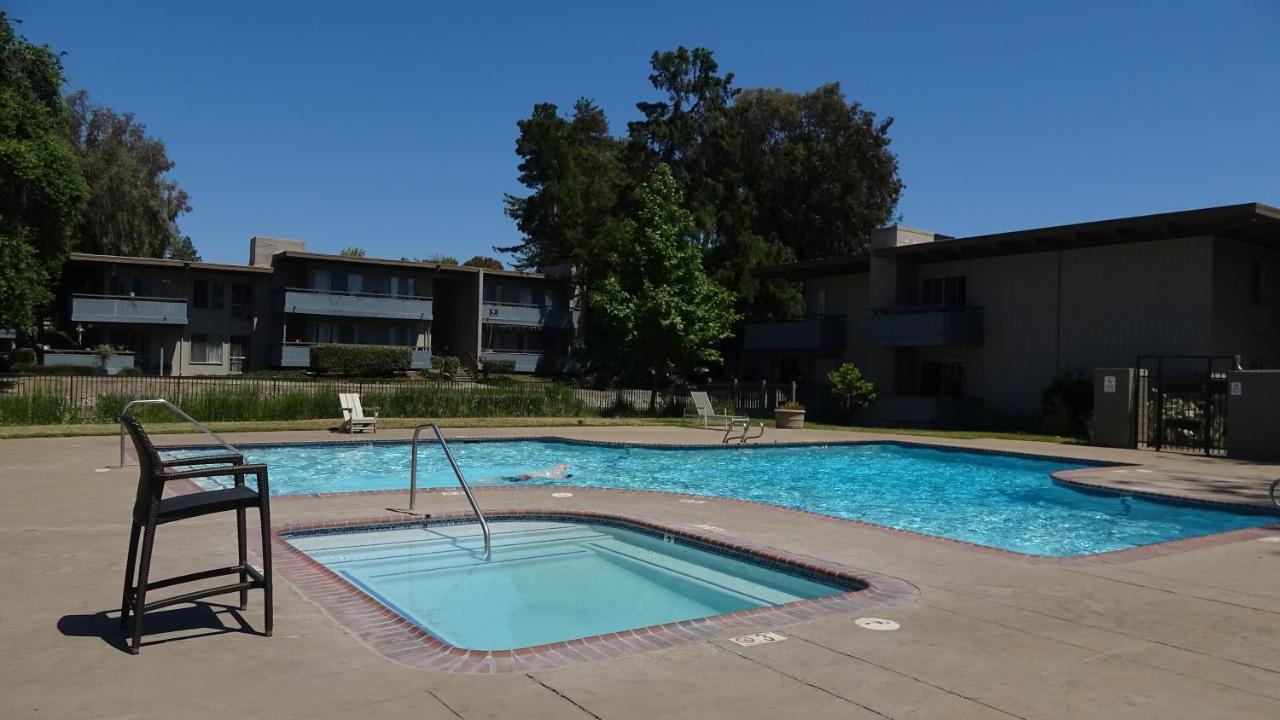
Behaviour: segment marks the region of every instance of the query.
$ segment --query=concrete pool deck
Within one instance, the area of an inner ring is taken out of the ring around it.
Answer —
[[[116,469],[118,446],[115,437],[0,440],[0,717],[102,718],[304,717],[521,718],[1280,718],[1280,541],[1280,529],[1249,531],[1080,563],[1045,562],[769,506],[710,498],[697,505],[666,494],[593,489],[556,499],[553,487],[478,489],[482,508],[563,510],[620,514],[865,573],[890,576],[916,588],[914,601],[866,611],[902,624],[894,633],[863,630],[849,613],[753,629],[783,633],[787,641],[741,648],[724,635],[664,649],[528,672],[486,675],[446,673],[408,667],[384,657],[298,592],[285,576],[277,574],[275,637],[261,638],[261,593],[252,593],[245,613],[208,605],[180,606],[150,614],[141,656],[128,656],[116,621],[136,469]],[[1073,472],[1072,480],[1220,502],[1261,504],[1280,467],[1190,456],[1000,440],[952,440],[857,433],[770,430],[764,442],[887,440],[1127,463]],[[233,519],[215,516],[160,529],[153,573],[162,576],[226,563],[234,558]],[[379,516],[406,503],[403,492],[276,498],[271,505],[275,525]],[[719,443],[717,432],[667,427],[450,429],[449,437],[559,436],[573,439],[657,443]],[[348,440],[322,431],[229,435],[232,443]],[[464,498],[428,491],[419,497],[420,510],[435,513],[465,510]],[[410,431],[385,431],[362,439],[406,439]],[[162,444],[189,442],[195,437],[160,436]]]

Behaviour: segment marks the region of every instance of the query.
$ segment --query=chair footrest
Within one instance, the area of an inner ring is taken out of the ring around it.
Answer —
[[[162,607],[191,601],[203,598],[245,590],[265,588],[263,581],[255,580],[235,583],[193,591],[151,602],[144,603],[143,612],[147,612]]]

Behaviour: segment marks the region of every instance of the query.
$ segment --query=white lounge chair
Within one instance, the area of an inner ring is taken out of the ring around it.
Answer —
[[[740,416],[717,413],[707,393],[702,391],[691,391],[690,395],[694,408],[685,407],[684,418],[690,418],[701,419],[703,428],[710,428],[713,421],[721,428],[727,428],[736,422],[742,422],[750,419],[745,416]]]
[[[343,421],[339,431],[351,433],[371,430],[376,433],[377,429],[377,411],[375,407],[372,416],[366,416],[362,407],[360,395],[356,393],[339,393],[338,397],[342,408]]]

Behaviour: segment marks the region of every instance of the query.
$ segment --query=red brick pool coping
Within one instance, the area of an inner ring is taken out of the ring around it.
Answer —
[[[669,534],[697,544],[819,576],[837,584],[860,586],[845,592],[791,603],[505,651],[472,650],[448,644],[383,605],[291,544],[284,535],[292,532],[377,526],[449,524],[472,519],[471,513],[455,512],[437,514],[427,518],[398,515],[301,522],[272,528],[274,568],[302,594],[382,656],[408,666],[442,672],[475,673],[527,672],[675,647],[693,642],[763,631],[816,618],[911,602],[919,591],[906,581],[873,573],[854,573],[836,566],[628,516],[590,511],[547,509],[501,509],[485,513],[490,521],[529,519],[561,519],[569,521],[601,521]]]

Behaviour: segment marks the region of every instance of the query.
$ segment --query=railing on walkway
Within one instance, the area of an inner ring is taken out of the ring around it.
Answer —
[[[418,454],[418,446],[421,431],[428,428],[432,429],[456,477],[458,482],[468,501],[482,530],[486,559],[491,556],[491,539],[490,530],[486,520],[476,501],[471,489],[460,469],[438,425],[434,423],[427,423],[415,427],[411,444],[411,468],[409,510],[414,512],[416,505]]]

